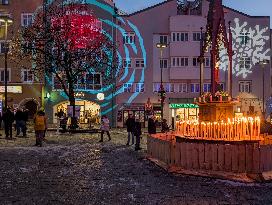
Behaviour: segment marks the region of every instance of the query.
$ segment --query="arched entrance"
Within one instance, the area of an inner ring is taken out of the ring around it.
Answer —
[[[31,120],[33,118],[37,111],[39,106],[39,102],[35,99],[31,98],[27,98],[20,102],[19,106],[20,108],[24,108],[28,110],[28,116]]]
[[[99,123],[100,115],[100,105],[91,101],[83,100],[78,100],[80,101],[76,101],[76,116],[79,116],[79,123],[82,124],[88,124],[91,122],[92,124]],[[71,115],[71,110],[69,110],[69,105],[70,105],[69,101],[65,101],[58,104],[53,107],[54,121],[55,124],[57,122],[56,113],[58,113],[61,109],[67,116]]]

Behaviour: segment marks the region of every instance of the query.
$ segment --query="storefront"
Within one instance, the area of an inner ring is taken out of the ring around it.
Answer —
[[[140,122],[142,127],[145,127],[145,123],[146,119],[145,114],[145,105],[143,104],[130,104],[128,105],[124,104],[122,108],[118,112],[117,118],[118,124],[118,126],[125,127],[127,126],[125,124],[130,114],[131,115],[136,119],[139,119]]]
[[[177,122],[175,121],[184,120],[197,120],[198,118],[199,110],[199,106],[195,104],[192,104],[188,103],[186,104],[172,104],[168,105],[170,106],[172,122],[173,123]]]
[[[97,104],[93,102],[85,100],[78,100],[80,101],[76,101],[76,115],[79,119],[79,123],[82,124],[93,123],[98,124],[100,120],[100,106]],[[54,106],[53,111],[54,109],[54,115],[60,111],[61,110],[68,116],[70,116],[72,111],[70,106],[69,105],[69,101],[65,101]],[[58,122],[57,121],[57,119],[55,115],[54,117],[54,123]]]

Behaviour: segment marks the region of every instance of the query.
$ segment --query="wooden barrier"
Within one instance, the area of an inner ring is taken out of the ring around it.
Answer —
[[[243,173],[249,175],[261,175],[264,173],[272,173],[272,145],[267,143],[272,141],[266,139],[266,146],[264,142],[253,141],[237,142],[227,143],[223,141],[219,142],[214,141],[186,140],[179,138],[175,142],[175,136],[163,138],[161,134],[158,135],[148,136],[147,141],[147,154],[152,158],[164,163],[168,168],[175,167],[183,170],[206,171],[215,173],[217,172],[232,173],[232,175]],[[272,174],[270,174],[268,179],[272,179]]]

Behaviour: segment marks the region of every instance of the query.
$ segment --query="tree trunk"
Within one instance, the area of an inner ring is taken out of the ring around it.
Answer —
[[[72,106],[72,110],[73,108],[72,113],[71,122],[70,129],[74,129],[78,128],[78,126],[77,117],[75,116],[76,112],[75,107],[75,102],[74,91],[73,89],[69,89],[69,98],[70,106]]]

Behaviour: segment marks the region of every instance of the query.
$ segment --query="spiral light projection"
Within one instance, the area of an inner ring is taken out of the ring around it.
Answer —
[[[115,9],[111,6],[107,4],[95,0],[75,1],[70,1],[68,0],[63,3],[66,4],[72,3],[83,4],[87,4],[91,6],[95,9],[95,7],[106,12],[108,15],[113,17],[116,16],[116,22],[120,22],[118,24],[108,19],[98,18],[102,23],[109,26],[114,30],[119,33],[117,36],[125,37],[127,31],[134,32],[135,34],[135,39],[138,45],[134,44],[122,44],[118,45],[116,52],[117,59],[117,66],[115,74],[116,82],[105,85],[104,84],[100,90],[88,90],[76,89],[76,92],[83,92],[94,95],[94,97],[90,100],[100,105],[102,109],[101,115],[107,114],[111,112],[118,107],[116,106],[118,105],[110,106],[112,98],[114,98],[124,92],[122,84],[127,83],[144,83],[146,64],[146,50],[144,44],[144,40],[138,28],[130,21],[122,17],[117,15]],[[122,63],[124,59],[129,60],[135,53],[138,57],[144,59],[144,67],[142,68],[140,77],[136,79],[135,71],[127,65],[123,67]],[[131,94],[131,95],[127,101],[127,103],[132,103],[139,94],[140,93],[136,92]],[[102,28],[102,33],[106,36],[113,42],[116,40],[112,38],[112,34],[108,32]],[[46,83],[53,88],[53,84],[51,76],[46,75]],[[104,100],[101,102],[95,97],[98,93],[104,93],[105,95]],[[64,91],[58,91],[61,96],[68,101],[68,97]],[[112,51],[105,51],[109,58],[113,59],[113,55]],[[56,1],[54,0],[48,0],[46,6],[49,6]],[[115,83],[116,85],[120,85],[112,94],[112,89]],[[43,8],[41,7],[37,8],[36,13],[40,12]],[[89,68],[90,73],[94,72],[95,69]],[[124,56],[121,55],[121,47],[124,52]],[[107,70],[113,68],[109,68],[103,72],[106,73],[111,71]],[[139,57],[139,53],[142,56]],[[75,99],[78,100],[83,100],[81,99]],[[132,52],[131,54],[130,49]],[[103,76],[102,81],[103,83]]]

